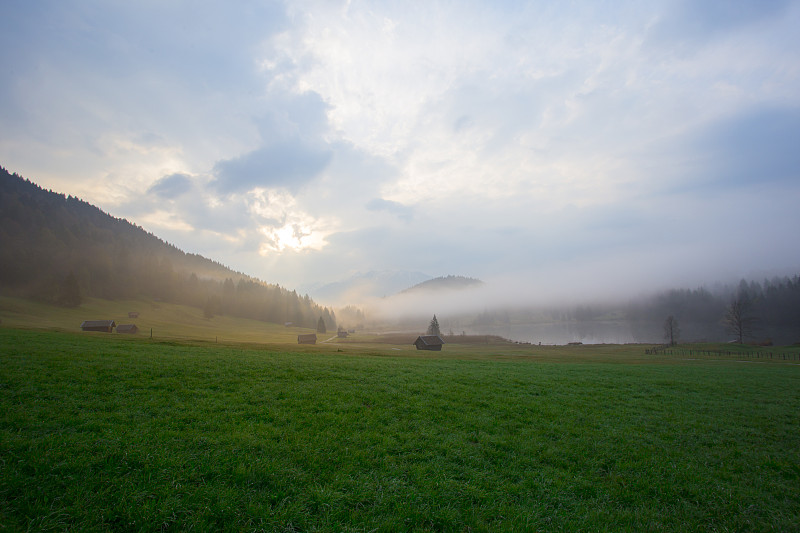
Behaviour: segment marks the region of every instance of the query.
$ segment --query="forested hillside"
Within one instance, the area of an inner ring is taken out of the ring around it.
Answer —
[[[186,253],[126,220],[113,217],[77,198],[45,190],[33,183],[0,167],[0,287],[3,293],[68,306],[77,306],[85,296],[112,299],[144,297],[169,302],[187,304],[204,309],[206,315],[227,314],[278,323],[291,322],[298,326],[315,327],[321,316],[329,328],[336,329],[334,312],[316,304],[307,296],[252,278],[199,255]]]

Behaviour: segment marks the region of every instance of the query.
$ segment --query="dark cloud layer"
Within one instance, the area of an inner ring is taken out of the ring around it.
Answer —
[[[396,202],[380,198],[376,198],[369,201],[366,205],[367,209],[371,211],[383,211],[388,212],[404,220],[410,220],[413,216],[413,208]]]
[[[749,184],[800,179],[800,109],[773,109],[756,110],[721,121],[710,129],[705,146],[708,150],[708,156],[718,167],[717,172],[719,180],[731,185],[745,185]]]
[[[719,37],[765,20],[778,17],[786,11],[791,2],[787,0],[713,0],[701,1],[683,0],[673,4],[650,30],[647,42],[652,45],[664,45],[683,53],[689,53],[699,45]]]
[[[165,199],[173,199],[178,197],[189,191],[193,185],[190,178],[187,174],[176,173],[162,178],[149,187],[147,191],[148,194],[154,194]]]
[[[653,154],[653,160],[658,161],[660,166],[652,170],[654,180],[663,180],[662,187],[654,183],[651,194],[711,194],[769,184],[796,183],[800,178],[800,151],[797,147],[800,136],[800,109],[771,107],[751,110],[724,117],[684,135],[660,145]]]
[[[78,6],[68,2],[46,0],[32,5],[14,4],[4,5],[1,27],[11,31],[3,32],[3,63],[15,63],[19,69],[35,68],[43,56],[69,64],[74,68],[84,66],[95,69],[100,65],[108,76],[123,77],[146,71],[157,71],[166,76],[179,77],[190,83],[201,83],[205,88],[236,85],[244,73],[252,71],[252,54],[266,36],[283,28],[287,21],[282,2],[248,2],[232,7],[211,2],[127,2],[81,1]],[[11,35],[24,38],[24,47],[17,41],[12,47]]]
[[[249,190],[255,187],[282,187],[295,191],[316,177],[328,164],[332,156],[331,151],[323,146],[314,146],[298,142],[279,142],[256,150],[233,159],[219,161],[214,168],[215,179],[211,185],[222,193],[240,192]]]
[[[211,184],[219,193],[244,192],[256,187],[273,188],[281,187],[295,192],[312,180],[329,165],[334,155],[334,150],[324,138],[328,125],[326,113],[327,107],[319,95],[313,92],[297,94],[276,90],[270,96],[272,104],[270,109],[256,121],[262,146],[257,149],[234,158],[218,161],[213,168],[214,179]]]

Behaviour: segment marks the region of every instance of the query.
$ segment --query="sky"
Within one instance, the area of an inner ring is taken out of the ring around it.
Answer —
[[[80,197],[117,217],[124,217],[188,252],[201,254],[254,277],[293,288],[344,280],[358,272],[387,271],[469,276],[491,282],[517,298],[699,286],[710,281],[800,273],[800,13],[800,2],[775,0],[507,2],[493,1],[326,1],[256,2],[45,0],[4,3],[0,20],[0,165],[46,188]]]

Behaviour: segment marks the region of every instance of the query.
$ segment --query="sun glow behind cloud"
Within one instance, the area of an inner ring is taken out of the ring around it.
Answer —
[[[319,219],[312,216],[299,209],[297,202],[288,192],[281,190],[272,190],[259,188],[249,192],[250,210],[259,220],[267,223],[261,225],[258,230],[264,238],[260,246],[259,253],[264,256],[289,250],[293,251],[320,250],[327,244],[326,237],[335,232],[339,224],[335,219],[326,217]]]
[[[325,237],[331,232],[322,230],[316,227],[297,222],[285,225],[277,228],[269,227],[264,227],[260,228],[261,233],[266,237],[266,241],[262,242],[260,253],[267,256],[273,252],[282,252],[286,250],[300,251],[309,250],[321,250],[326,244]]]

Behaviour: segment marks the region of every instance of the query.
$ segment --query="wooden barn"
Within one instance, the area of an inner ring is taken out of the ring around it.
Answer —
[[[129,312],[128,313],[128,318],[138,318],[139,316],[139,312],[133,311]]]
[[[414,344],[418,350],[424,350],[441,351],[444,342],[439,335],[424,335],[419,337],[415,340]]]
[[[298,344],[316,344],[317,337],[316,334],[311,333],[313,334],[302,334],[298,335],[297,340],[298,338]]]
[[[138,333],[138,327],[134,324],[121,324],[116,327],[117,333],[134,334]]]
[[[115,320],[86,320],[81,325],[81,329],[84,331],[91,331],[104,332],[111,333],[116,326]]]
[[[348,333],[347,331],[343,329],[339,329],[337,332],[337,337],[340,338],[346,338],[348,337]]]

